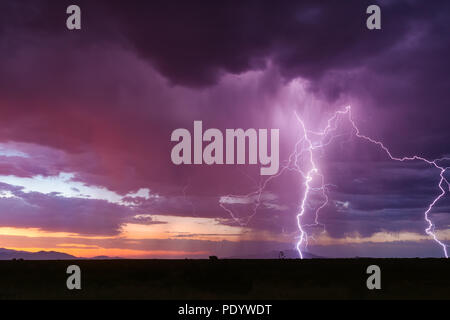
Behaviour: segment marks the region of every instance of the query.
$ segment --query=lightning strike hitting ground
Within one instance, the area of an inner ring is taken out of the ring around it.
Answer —
[[[316,132],[307,130],[305,124],[301,118],[295,113],[296,118],[302,130],[302,136],[299,141],[295,144],[294,150],[290,155],[286,164],[282,166],[277,174],[269,177],[261,184],[257,190],[246,195],[229,195],[222,197],[219,205],[230,214],[230,215],[239,225],[246,225],[253,218],[264,199],[264,190],[269,182],[279,176],[286,171],[294,171],[300,174],[304,180],[305,190],[299,204],[299,210],[296,217],[297,221],[298,229],[300,233],[296,248],[300,258],[304,258],[302,250],[307,247],[308,241],[308,235],[304,227],[314,227],[321,226],[325,232],[325,226],[319,222],[319,214],[322,209],[327,206],[329,199],[327,194],[327,190],[330,185],[324,183],[325,179],[318,167],[315,160],[315,151],[331,144],[338,135],[330,135],[331,132],[337,130],[338,120],[345,116],[349,122],[356,137],[377,145],[382,149],[391,160],[401,162],[418,160],[426,163],[434,167],[439,170],[440,179],[438,186],[441,192],[429,205],[424,213],[424,218],[428,226],[425,231],[437,244],[441,246],[445,257],[448,258],[447,245],[440,241],[434,232],[435,227],[429,216],[429,214],[434,206],[445,194],[445,186],[450,192],[450,184],[444,175],[446,170],[450,168],[439,165],[440,161],[450,160],[450,158],[445,157],[433,160],[429,160],[423,157],[417,155],[402,157],[395,157],[383,143],[362,134],[352,118],[351,109],[349,105],[343,110],[337,111],[328,121],[326,126],[323,131]],[[306,211],[310,196],[312,192],[320,192],[323,199],[322,203],[314,211],[315,218],[313,224],[301,224]],[[238,203],[253,203],[252,214],[245,219],[236,217],[232,210],[225,206],[231,198]],[[318,180],[319,185],[316,188],[312,183]],[[302,165],[307,169],[302,169],[299,161],[303,161]],[[318,137],[318,142],[310,136]]]

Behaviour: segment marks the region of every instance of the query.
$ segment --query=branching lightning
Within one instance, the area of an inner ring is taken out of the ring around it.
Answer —
[[[296,144],[286,163],[282,166],[277,174],[270,177],[260,184],[256,191],[250,193],[245,195],[229,195],[221,198],[220,206],[229,213],[232,218],[240,225],[245,225],[253,218],[264,199],[263,193],[268,183],[273,179],[278,177],[286,171],[294,171],[300,174],[304,182],[305,190],[302,197],[299,202],[298,212],[296,216],[296,221],[300,235],[296,247],[300,258],[303,258],[303,249],[307,247],[308,243],[308,235],[304,227],[316,227],[321,226],[325,232],[325,225],[319,222],[319,217],[320,211],[328,205],[329,199],[327,191],[331,185],[325,183],[325,178],[319,169],[316,159],[316,150],[321,150],[325,147],[333,142],[339,135],[332,135],[331,133],[337,130],[338,121],[346,117],[352,128],[354,135],[359,138],[379,146],[391,160],[401,162],[419,160],[439,170],[440,179],[438,185],[440,192],[429,205],[424,213],[424,218],[427,225],[425,231],[438,245],[442,247],[445,257],[448,258],[447,245],[438,239],[434,231],[435,227],[429,216],[431,211],[435,205],[446,193],[446,188],[450,191],[450,183],[445,177],[445,173],[450,167],[444,167],[438,163],[450,159],[445,157],[433,160],[429,160],[423,157],[417,155],[401,157],[393,156],[390,150],[381,142],[364,135],[360,131],[352,117],[351,109],[348,105],[345,109],[335,112],[332,117],[328,119],[327,124],[323,131],[315,132],[307,129],[303,120],[295,113],[296,118],[300,126],[302,133],[301,137]],[[245,219],[237,217],[232,210],[226,207],[227,199],[234,199],[241,203],[253,203],[252,214]],[[314,224],[303,224],[302,222],[310,201],[310,197],[313,192],[319,192],[322,199],[323,199],[319,206],[314,210]]]

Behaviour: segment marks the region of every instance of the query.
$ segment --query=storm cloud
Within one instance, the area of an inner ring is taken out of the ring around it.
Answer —
[[[220,204],[221,197],[245,195],[255,191],[261,183],[256,166],[174,166],[170,160],[170,133],[177,128],[192,129],[193,120],[202,120],[207,128],[280,128],[281,161],[286,161],[300,133],[294,110],[303,117],[312,130],[322,129],[331,113],[350,104],[362,133],[383,141],[398,156],[418,154],[431,159],[449,155],[450,47],[449,3],[445,1],[228,1],[224,2],[190,1],[77,1],[82,10],[82,31],[68,31],[65,27],[65,8],[74,1],[29,0],[25,1],[2,1],[0,7],[0,175],[9,179],[56,177],[62,173],[72,173],[70,182],[104,189],[124,197],[143,188],[150,190],[151,198],[134,197],[125,205],[98,199],[71,198],[52,193],[26,191],[15,184],[2,184],[1,189],[16,196],[0,198],[0,226],[116,236],[126,223],[153,224],[152,215],[216,219],[222,226],[236,226],[236,220],[248,221],[247,227],[258,232],[296,236],[295,218],[304,189],[304,179],[296,173],[286,172],[268,184],[265,195],[274,195],[259,203],[254,199],[246,203],[224,204],[237,215],[232,218]],[[337,139],[321,155],[320,166],[326,177],[330,200],[319,216],[330,237],[340,240],[353,233],[368,238],[380,232],[425,234],[424,210],[439,193],[439,170],[420,162],[397,163],[391,161],[379,147],[356,138],[344,120]],[[450,203],[445,196],[430,213],[438,231],[448,231]],[[376,3],[382,8],[382,30],[370,31],[365,26],[367,5]],[[309,211],[304,222],[312,222],[314,218]],[[394,244],[389,250],[398,250],[402,244]],[[318,196],[311,201],[317,204],[322,200]],[[408,243],[408,252],[415,253]]]

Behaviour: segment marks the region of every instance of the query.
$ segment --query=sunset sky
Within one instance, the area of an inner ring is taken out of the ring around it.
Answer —
[[[450,3],[446,1],[222,1],[99,1],[5,0],[0,2],[0,248],[29,251],[52,250],[83,257],[103,255],[136,258],[203,258],[213,254],[222,257],[251,255],[272,251],[293,250],[299,237],[296,216],[305,187],[302,176],[289,170],[267,184],[255,215],[252,211],[258,199],[237,197],[254,192],[267,177],[260,175],[259,165],[174,165],[171,160],[171,132],[179,127],[193,131],[193,121],[202,120],[204,128],[280,128],[280,163],[287,160],[301,134],[295,111],[312,131],[323,130],[333,112],[351,105],[354,119],[363,134],[384,142],[396,157],[419,155],[431,159],[450,156]],[[333,257],[375,256],[380,257],[442,257],[442,248],[425,233],[424,210],[439,193],[439,170],[421,161],[392,162],[378,146],[354,137],[345,118],[337,130],[337,138],[318,156],[318,164],[328,186],[329,202],[319,214],[326,231],[311,227],[307,251],[320,256]],[[429,213],[438,240],[450,245],[450,189]],[[72,3],[81,6],[82,30],[70,31],[66,28],[66,7]],[[377,3],[382,9],[382,30],[366,29],[366,6]],[[313,220],[312,210],[306,210],[305,225]],[[320,199],[312,197],[308,208],[314,208]]]

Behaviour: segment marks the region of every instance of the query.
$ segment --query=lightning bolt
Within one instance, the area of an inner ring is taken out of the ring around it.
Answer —
[[[448,258],[447,245],[440,241],[434,232],[435,227],[429,216],[430,212],[438,201],[444,196],[446,192],[444,188],[448,188],[450,193],[450,183],[445,177],[445,171],[450,168],[438,164],[442,161],[450,159],[446,157],[430,160],[418,155],[399,157],[393,156],[390,150],[381,142],[362,134],[356,124],[352,117],[351,107],[347,106],[344,110],[337,111],[328,119],[326,127],[321,131],[317,132],[308,130],[303,120],[294,112],[298,122],[302,131],[302,135],[295,145],[294,150],[289,156],[286,164],[282,166],[277,174],[269,177],[264,182],[260,183],[256,191],[250,193],[245,195],[229,195],[225,196],[225,200],[220,202],[220,206],[229,213],[232,218],[242,226],[247,224],[254,216],[263,201],[263,193],[268,183],[282,174],[286,171],[293,171],[300,174],[304,182],[305,190],[299,204],[299,208],[296,217],[297,226],[300,234],[296,246],[300,258],[303,259],[303,248],[307,247],[309,237],[304,227],[314,227],[321,226],[325,232],[325,225],[319,222],[319,214],[322,209],[328,205],[329,199],[327,192],[328,188],[333,185],[325,184],[325,180],[316,163],[315,151],[320,150],[332,143],[335,138],[340,135],[331,135],[331,133],[337,130],[339,120],[346,117],[349,122],[356,137],[367,141],[380,147],[391,160],[401,162],[419,160],[439,170],[440,179],[438,185],[440,192],[428,206],[424,214],[424,218],[427,225],[425,232],[429,236],[441,247],[446,258]],[[252,214],[243,221],[234,214],[233,211],[225,206],[226,199],[235,199],[245,202],[253,202]],[[303,224],[302,221],[310,201],[310,197],[313,192],[319,192],[323,200],[314,212],[315,219],[313,224]],[[319,186],[314,186],[314,182],[318,182]],[[303,165],[306,167],[306,171],[302,170]],[[312,136],[317,139],[311,139]]]
[[[434,206],[445,194],[444,184],[445,184],[450,192],[450,185],[448,180],[444,177],[445,171],[450,167],[445,167],[438,165],[439,162],[445,160],[450,160],[450,158],[446,157],[441,158],[433,160],[429,160],[423,157],[417,155],[402,157],[397,157],[393,156],[389,149],[381,142],[361,134],[358,128],[352,118],[350,105],[346,109],[350,123],[355,131],[355,135],[360,138],[375,144],[379,146],[389,157],[392,160],[403,162],[407,161],[418,160],[422,161],[434,167],[439,170],[439,174],[440,178],[438,185],[441,192],[429,205],[427,209],[424,213],[424,218],[428,225],[428,226],[425,230],[426,234],[432,237],[434,241],[442,247],[445,257],[448,259],[447,246],[439,240],[434,232],[435,227],[429,217],[430,212]]]

